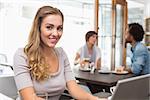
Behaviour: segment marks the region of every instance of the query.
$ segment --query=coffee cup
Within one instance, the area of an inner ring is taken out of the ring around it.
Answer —
[[[112,95],[113,94],[116,88],[116,86],[112,87],[110,87],[110,91]]]

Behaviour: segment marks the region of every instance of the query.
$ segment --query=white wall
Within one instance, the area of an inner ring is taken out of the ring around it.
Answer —
[[[144,5],[144,18],[150,18],[150,0],[145,0]]]
[[[4,7],[0,9],[0,53],[2,53],[6,54],[8,58],[8,61],[11,65],[13,62],[13,56],[17,48],[23,47],[26,45],[28,37],[32,23],[33,19],[38,8],[44,5],[50,5],[58,8],[64,13],[65,17],[64,28],[64,32],[62,37],[57,46],[59,46],[63,47],[68,55],[69,59],[71,62],[71,64],[73,64],[73,60],[76,52],[84,43],[85,39],[84,37],[86,32],[90,30],[93,30],[93,16],[90,16],[93,14],[93,10],[80,7],[78,8],[73,6],[69,6],[68,2],[67,2],[64,4],[60,2],[59,3],[51,1],[51,2],[46,1],[48,2],[39,1],[39,2],[32,0],[32,2],[28,1],[24,1],[24,2],[12,0],[14,2],[11,2],[11,0],[5,0],[8,2],[0,1],[0,2]],[[29,7],[29,9],[24,10],[24,13],[22,7]],[[82,26],[82,22],[84,22],[83,24]]]

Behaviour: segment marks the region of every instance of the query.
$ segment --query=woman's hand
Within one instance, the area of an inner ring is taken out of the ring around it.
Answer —
[[[79,62],[81,67],[84,67],[85,66],[85,62],[86,61],[82,60]]]
[[[79,60],[75,60],[74,62],[74,66],[75,65],[79,64]]]

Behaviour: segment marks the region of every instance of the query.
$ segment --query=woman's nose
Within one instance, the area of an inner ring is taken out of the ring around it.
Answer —
[[[54,36],[58,36],[58,30],[56,29],[54,29],[52,33]]]

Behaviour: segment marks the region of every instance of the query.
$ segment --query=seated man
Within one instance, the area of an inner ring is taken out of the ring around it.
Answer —
[[[146,74],[150,74],[150,54],[148,50],[145,45],[140,42],[142,41],[144,36],[144,32],[143,28],[140,24],[136,23],[132,23],[130,24],[129,24],[126,34],[126,43],[130,43],[132,46],[131,50],[133,54],[133,56],[131,58],[131,65],[126,68],[127,71],[131,72],[136,75]]]

